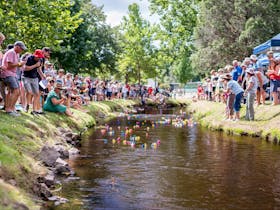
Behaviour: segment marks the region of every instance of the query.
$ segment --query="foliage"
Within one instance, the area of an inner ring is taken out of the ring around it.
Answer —
[[[60,66],[64,68],[68,71],[75,73],[86,73],[92,75],[99,75],[103,76],[107,73],[109,76],[111,72],[112,73],[115,67],[115,53],[118,47],[114,37],[112,29],[105,23],[105,16],[101,8],[97,7],[87,0],[74,0],[75,3],[72,7],[72,12],[74,15],[80,13],[83,21],[79,26],[72,36],[65,40],[61,45],[61,50],[55,52],[55,56]]]
[[[182,82],[186,82],[192,78],[192,74],[188,74],[192,71],[189,58],[192,52],[192,48],[193,30],[196,24],[197,14],[197,10],[196,1],[192,0],[183,1],[177,0],[150,0],[152,12],[158,14],[160,17],[160,25],[158,28],[157,38],[159,39],[160,47],[158,61],[160,69],[164,70],[163,74],[168,77],[174,75],[176,79]]]
[[[181,61],[180,59],[180,64],[178,65],[174,71],[174,74],[178,79],[180,83],[185,83],[187,82],[194,77],[193,68],[192,70],[190,59],[191,52],[190,50],[186,50],[182,57]]]
[[[8,0],[4,1],[0,1],[0,24],[1,32],[6,35],[6,43],[13,43],[17,40],[21,40],[25,42],[29,50],[40,48],[47,46],[59,49],[59,45],[62,41],[64,39],[70,36],[73,31],[77,28],[81,21],[79,17],[80,14],[71,15],[70,10],[71,4],[71,0],[36,0],[38,1],[20,0],[16,1],[12,0]]]
[[[119,69],[122,75],[126,77],[127,81],[130,77],[134,83],[137,79],[140,84],[142,78],[155,77],[157,72],[156,71],[156,65],[155,58],[156,50],[153,41],[153,28],[150,23],[144,20],[141,16],[138,5],[135,3],[128,6],[129,7],[128,17],[124,17],[122,23],[120,27],[120,38],[119,40],[121,48],[121,52],[118,58],[118,63]]]
[[[201,2],[199,5],[199,13],[198,20],[194,35],[196,51],[191,58],[193,66],[196,70],[203,73],[207,72],[211,69],[225,66],[227,64],[231,63],[233,59],[241,59],[251,54],[252,48],[260,44],[280,32],[280,20],[275,17],[279,14],[280,5],[280,1],[264,1],[260,0],[248,1],[240,0],[236,1],[232,0],[227,1],[219,0],[207,0]]]

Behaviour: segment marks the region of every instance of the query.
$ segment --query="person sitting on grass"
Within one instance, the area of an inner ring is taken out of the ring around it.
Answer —
[[[48,95],[44,105],[43,108],[46,111],[53,112],[64,113],[68,116],[72,116],[73,115],[69,108],[68,108],[64,105],[63,105],[67,99],[66,97],[62,96],[61,92],[64,90],[64,89],[61,83],[56,83],[54,87],[54,90],[51,90]]]

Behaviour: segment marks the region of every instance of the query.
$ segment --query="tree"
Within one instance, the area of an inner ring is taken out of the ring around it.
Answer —
[[[94,76],[112,73],[115,68],[115,54],[118,48],[117,44],[114,37],[113,31],[105,22],[105,16],[102,10],[102,7],[98,7],[94,5],[88,0],[75,0],[75,3],[72,7],[72,13],[76,14],[80,13],[84,21],[78,27],[71,37],[65,39],[61,45],[61,50],[55,52],[55,56],[56,56],[60,66],[74,73],[86,73]]]
[[[231,63],[233,59],[238,59],[240,60],[251,54],[252,48],[263,42],[279,32],[280,26],[280,20],[277,18],[273,18],[278,15],[280,7],[280,2],[276,0],[274,1],[268,1],[256,0],[252,1],[238,0],[230,0],[226,1],[222,0],[204,0],[199,5],[199,13],[198,20],[194,35],[196,51],[191,58],[193,66],[198,72],[205,73],[214,68],[219,68]]]
[[[155,52],[156,50],[153,41],[153,27],[145,20],[141,16],[138,5],[136,3],[129,5],[128,17],[124,17],[120,29],[121,36],[119,41],[122,50],[118,58],[118,65],[122,75],[127,77],[134,81],[138,81],[140,85],[142,78],[155,77],[156,75],[156,65]]]
[[[179,65],[177,65],[175,71],[174,69],[174,74],[181,84],[182,83],[186,83],[194,77],[193,69],[192,68],[190,64],[190,54],[191,50],[186,50],[185,53],[180,61]]]
[[[173,75],[175,76],[177,80],[186,82],[186,80],[192,79],[192,74],[188,74],[192,72],[190,60],[189,58],[192,52],[193,30],[196,24],[197,16],[197,6],[196,1],[192,0],[183,1],[177,0],[150,0],[151,4],[151,8],[152,12],[158,14],[160,17],[160,24],[158,27],[157,37],[159,41],[160,45],[160,50],[161,58],[165,59],[159,59],[159,65],[161,69],[165,69],[165,73],[168,78]]]
[[[70,10],[71,4],[71,0],[39,0],[35,1],[21,0],[16,1],[12,0],[7,0],[5,1],[0,1],[0,26],[1,30],[7,37],[6,43],[13,43],[17,40],[21,40],[24,41],[29,49],[34,49],[46,46],[59,49],[59,45],[63,40],[71,35],[82,21],[79,17],[79,13],[71,16]]]

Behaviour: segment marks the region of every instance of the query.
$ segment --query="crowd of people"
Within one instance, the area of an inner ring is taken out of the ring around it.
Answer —
[[[198,86],[195,100],[206,100],[226,103],[226,120],[236,121],[240,120],[240,114],[239,114],[242,103],[246,104],[246,113],[245,120],[253,121],[255,117],[254,110],[254,104],[259,105],[266,105],[266,99],[272,99],[272,105],[279,105],[280,73],[280,57],[275,57],[273,51],[270,51],[266,53],[269,61],[269,66],[262,65],[255,54],[245,58],[242,63],[235,59],[230,66],[229,64],[223,68],[218,69],[218,71],[212,70],[209,77],[205,78],[203,82]]]
[[[51,60],[51,50],[48,46],[41,49],[36,49],[33,53],[25,52],[27,49],[24,42],[18,41],[13,44],[9,44],[2,54],[0,50],[0,98],[3,110],[8,114],[15,117],[21,115],[19,110],[29,112],[33,115],[38,115],[45,114],[45,111],[63,113],[70,116],[72,115],[71,108],[79,109],[85,111],[83,105],[88,105],[90,101],[95,101],[110,100],[115,98],[120,99],[133,99],[140,98],[143,104],[149,98],[160,103],[164,103],[166,96],[158,87],[154,88],[140,85],[132,85],[126,84],[116,81],[104,81],[88,76],[74,75],[62,69],[56,70]],[[4,35],[0,32],[0,47],[5,39]]]

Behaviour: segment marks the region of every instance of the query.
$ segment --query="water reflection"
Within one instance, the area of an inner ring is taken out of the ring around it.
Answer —
[[[275,209],[280,208],[280,155],[279,146],[266,143],[256,139],[236,137],[230,137],[218,132],[211,132],[197,126],[177,128],[171,125],[159,125],[151,127],[151,121],[138,115],[136,119],[118,119],[110,123],[116,135],[111,137],[104,135],[98,130],[83,145],[80,156],[74,159],[70,163],[80,179],[71,180],[63,185],[62,196],[73,199],[71,203],[59,207],[55,209]],[[119,144],[113,144],[111,140],[121,135],[121,131],[127,126],[132,127],[138,120],[142,126],[133,133],[139,135],[142,141],[133,148]],[[153,150],[150,146],[146,149],[141,148],[141,143],[145,143],[149,145],[160,138],[161,143],[159,148]],[[149,137],[146,138],[146,126],[150,126]],[[108,142],[99,140],[107,138]],[[172,110],[167,114],[174,114]],[[120,125],[122,130],[117,130]],[[172,115],[166,115],[167,119]]]

